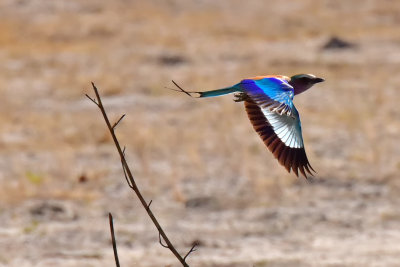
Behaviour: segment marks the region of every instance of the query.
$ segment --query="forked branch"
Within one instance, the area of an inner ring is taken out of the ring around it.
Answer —
[[[194,251],[194,247],[191,248],[187,254],[183,257],[180,255],[171,242],[160,225],[150,208],[152,201],[147,203],[137,186],[131,171],[126,161],[125,154],[125,148],[122,150],[114,130],[115,128],[125,115],[121,116],[117,122],[112,125],[109,120],[107,114],[105,110],[99,93],[96,87],[92,81],[92,85],[96,98],[96,99],[89,97],[91,96],[86,95],[100,110],[106,123],[115,145],[118,151],[121,161],[122,166],[124,173],[125,178],[129,186],[136,194],[156,228],[159,234],[159,241],[162,246],[169,249],[184,267],[190,267],[186,262],[187,256]],[[116,253],[116,246],[114,252]],[[165,243],[161,242],[164,241]]]

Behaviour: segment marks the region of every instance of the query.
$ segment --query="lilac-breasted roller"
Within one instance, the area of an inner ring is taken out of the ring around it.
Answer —
[[[284,166],[289,173],[292,170],[298,177],[299,170],[303,176],[307,178],[307,173],[313,175],[311,170],[315,172],[308,160],[305,152],[300,119],[299,114],[293,103],[294,96],[303,92],[312,87],[313,85],[325,81],[311,74],[299,74],[291,77],[280,75],[259,76],[245,79],[233,86],[220,89],[202,92],[189,92],[182,89],[179,85],[172,81],[181,91],[190,96],[194,97],[193,94],[197,94],[199,98],[219,96],[236,92],[234,101],[239,102],[243,101],[245,106],[246,111],[255,131],[257,132],[268,148],[273,154],[280,164]]]

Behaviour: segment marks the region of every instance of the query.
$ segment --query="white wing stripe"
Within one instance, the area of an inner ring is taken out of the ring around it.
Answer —
[[[294,118],[290,116],[285,115],[281,115],[267,109],[261,109],[264,115],[272,127],[275,133],[284,144],[289,147],[294,148],[303,148],[303,142],[301,137],[301,133],[296,126],[297,126],[298,121]]]
[[[287,144],[285,143],[290,143],[290,138],[292,135],[291,136],[291,132],[288,128],[286,132],[286,133],[283,137],[284,143]]]

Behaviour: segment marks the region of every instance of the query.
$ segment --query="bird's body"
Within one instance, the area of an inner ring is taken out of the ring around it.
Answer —
[[[301,74],[290,77],[279,75],[260,76],[244,79],[240,82],[230,87],[214,90],[202,92],[187,92],[173,82],[181,91],[191,96],[195,93],[199,94],[199,98],[220,96],[226,94],[235,93],[235,102],[244,102],[246,111],[255,131],[259,134],[265,144],[278,160],[290,173],[291,169],[298,176],[299,170],[307,179],[307,173],[312,174],[311,170],[313,170],[308,160],[305,152],[300,119],[299,114],[293,103],[294,96],[305,91],[316,83],[325,81],[310,74]]]

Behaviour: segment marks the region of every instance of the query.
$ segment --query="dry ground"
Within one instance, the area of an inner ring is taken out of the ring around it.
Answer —
[[[113,266],[107,219],[108,210],[114,213],[122,266],[179,266],[170,252],[158,245],[156,231],[124,181],[116,152],[98,110],[83,95],[90,92],[90,81],[94,81],[100,89],[112,119],[125,112],[128,116],[118,128],[118,135],[127,148],[128,157],[140,186],[166,230],[181,252],[186,251],[195,240],[201,242],[198,250],[188,259],[192,266],[400,266],[400,182],[398,173],[400,169],[400,110],[398,105],[400,81],[400,1],[310,1],[214,1],[208,0],[132,1],[0,0],[0,222],[0,266]],[[211,89],[233,84],[245,77],[264,74],[294,74],[303,72],[326,77],[326,82],[297,97],[296,105],[302,115],[303,133],[310,161],[318,172],[312,184],[286,172],[273,158],[253,131],[241,104],[234,103],[230,97],[197,101],[164,88],[172,78],[188,89]],[[334,35],[355,44],[354,48],[323,50],[323,46]]]

